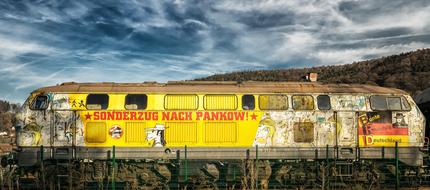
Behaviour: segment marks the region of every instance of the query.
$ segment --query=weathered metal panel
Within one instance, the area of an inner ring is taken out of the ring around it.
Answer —
[[[104,122],[88,122],[86,123],[85,132],[85,138],[86,142],[91,143],[104,143],[106,140],[107,132],[106,123]]]
[[[238,102],[237,97],[238,96],[229,94],[223,95],[213,95],[209,94],[204,96],[204,108],[207,110],[236,110],[237,108]]]
[[[147,127],[146,122],[126,122],[125,129],[125,141],[128,143],[143,143],[147,142],[146,139],[146,129]]]
[[[236,122],[206,122],[204,126],[205,133],[204,134],[204,142],[212,144],[213,143],[217,143],[221,144],[226,143],[233,143],[233,144],[237,142],[237,126]]]
[[[196,110],[198,107],[198,99],[197,95],[185,94],[183,95],[166,95],[165,98],[165,109],[170,110]]]
[[[165,127],[166,125],[166,140],[169,144],[168,145],[170,146],[179,144],[180,145],[185,144],[189,144],[188,145],[197,143],[198,138],[197,133],[197,123],[195,122],[166,122]]]

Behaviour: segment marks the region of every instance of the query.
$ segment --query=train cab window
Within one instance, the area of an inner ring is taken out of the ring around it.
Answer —
[[[321,110],[329,110],[331,109],[331,105],[330,98],[328,95],[319,95],[317,98],[318,109]]]
[[[103,109],[107,109],[109,100],[109,96],[106,94],[89,94],[87,97],[86,101],[86,105],[87,109],[92,110]]]
[[[204,96],[204,108],[207,110],[236,110],[237,108],[237,97],[236,95],[228,94],[209,94]]]
[[[259,106],[261,110],[287,110],[288,108],[288,97],[284,95],[260,95],[259,98]]]
[[[385,96],[371,96],[370,99],[371,106],[372,110],[387,110],[388,107],[387,104]]]
[[[146,109],[147,105],[147,95],[143,94],[127,94],[125,98],[125,108],[128,110],[142,110]]]
[[[405,110],[409,110],[411,109],[409,104],[404,97],[398,96],[386,96],[376,95],[370,97],[370,101],[372,110],[389,110],[396,111]]]
[[[391,110],[399,110],[403,109],[401,107],[401,101],[400,97],[387,97],[386,101],[387,100],[388,109]]]
[[[164,108],[167,110],[196,110],[198,107],[198,96],[193,94],[167,94],[169,95],[165,95],[164,104]]]
[[[292,101],[293,109],[296,110],[313,110],[314,108],[314,100],[312,96],[310,95],[296,95],[292,96]]]
[[[33,101],[30,108],[34,110],[43,110],[47,108],[48,106],[48,97],[44,95],[40,95],[36,97]]]
[[[254,110],[255,108],[255,97],[252,95],[243,95],[242,98],[242,109],[245,110]]]

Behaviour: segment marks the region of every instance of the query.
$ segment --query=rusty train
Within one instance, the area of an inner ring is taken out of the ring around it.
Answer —
[[[22,180],[36,179],[38,185],[47,188],[66,186],[78,189],[93,186],[98,188],[114,185],[130,189],[153,188],[203,187],[216,189],[220,187],[239,188],[290,188],[295,187],[312,188],[364,186],[373,187],[400,185],[421,185],[430,173],[426,167],[428,142],[425,136],[425,118],[409,95],[401,90],[368,85],[326,84],[311,82],[191,82],[146,83],[67,83],[38,89],[32,92],[17,116],[17,149],[2,161],[3,165],[18,165],[16,172]]]

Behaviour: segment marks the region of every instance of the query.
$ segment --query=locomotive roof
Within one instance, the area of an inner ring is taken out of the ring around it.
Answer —
[[[43,87],[34,91],[34,93],[46,92],[69,93],[136,93],[140,92],[147,93],[155,93],[159,92],[164,93],[195,93],[199,92],[222,93],[358,93],[403,94],[407,94],[406,92],[398,89],[360,84],[325,84],[317,82],[261,82],[249,81],[245,82],[223,81],[170,81],[166,83],[149,82],[137,83],[113,83],[109,82],[97,83],[80,83],[70,82],[64,83],[54,86]]]

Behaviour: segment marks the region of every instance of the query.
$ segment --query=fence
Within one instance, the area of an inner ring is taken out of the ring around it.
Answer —
[[[352,185],[367,188],[399,188],[405,186],[425,186],[429,185],[430,172],[418,166],[403,164],[409,160],[424,160],[425,164],[428,160],[426,155],[421,159],[415,151],[410,148],[397,147],[397,142],[395,147],[361,148],[344,149],[336,147],[304,148],[262,148],[256,147],[248,149],[199,149],[186,147],[173,149],[164,149],[162,158],[157,154],[145,157],[156,150],[126,149],[116,147],[97,149],[86,148],[78,149],[68,149],[67,156],[56,155],[67,151],[59,149],[40,147],[37,153],[37,165],[29,167],[19,167],[13,163],[1,169],[0,180],[3,189],[134,189],[141,186],[168,189],[206,188],[213,189],[221,188],[232,189],[272,189],[295,188],[326,189],[342,189]]]

